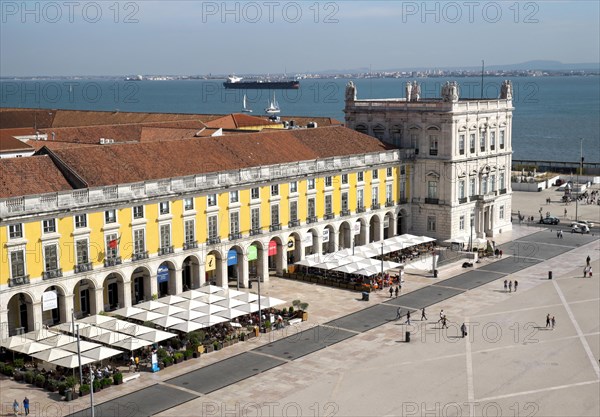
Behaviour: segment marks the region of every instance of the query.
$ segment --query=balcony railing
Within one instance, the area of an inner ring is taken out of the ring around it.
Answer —
[[[170,245],[172,246],[168,246],[159,248],[159,256],[162,256],[174,253],[174,246]]]
[[[351,214],[349,209],[342,209],[341,212],[341,216],[349,216]]]
[[[122,264],[122,258],[119,256],[114,257],[106,258],[104,261],[104,267],[109,267],[118,265]]]
[[[58,268],[56,269],[44,271],[42,276],[44,280],[62,277],[63,275],[62,269],[60,268]]]
[[[288,226],[289,228],[296,227],[300,226],[300,221],[296,219],[297,220],[292,220],[288,222]]]
[[[499,191],[499,195],[502,195],[507,193],[507,189],[505,187],[504,189],[500,189]]]
[[[386,200],[385,206],[387,207],[391,207],[395,206],[395,202],[390,200],[388,200],[387,202]]]
[[[93,269],[91,261],[86,263],[83,263],[75,265],[74,272],[77,273],[85,272],[90,271]]]
[[[279,231],[281,230],[281,224],[272,224],[274,225],[270,225],[269,230],[270,232]]]
[[[263,232],[261,228],[250,229],[250,236],[253,236],[262,234]]]
[[[240,239],[242,238],[242,234],[238,232],[236,233],[230,233],[228,236],[228,238],[230,241]]]
[[[381,205],[378,203],[373,202],[371,205],[371,210],[375,210],[380,209]]]
[[[438,149],[430,149],[429,151],[429,155],[432,156],[437,156],[438,154]]]
[[[142,251],[144,252],[133,253],[132,256],[132,262],[138,261],[140,260],[147,259],[149,256],[148,251]]]
[[[356,211],[356,213],[362,213],[366,211],[365,207],[361,205],[362,206],[357,206]]]
[[[319,220],[318,219],[316,216],[310,216],[312,217],[308,217],[306,221],[307,223],[308,224],[315,223]]]
[[[460,198],[458,199],[459,203],[459,204],[463,204],[468,202],[468,198],[466,197],[462,198]]]
[[[22,275],[24,276],[13,277],[13,278],[9,280],[9,287],[18,286],[28,284],[30,283],[30,278],[29,280],[30,275]]]
[[[212,245],[221,243],[221,241],[220,237],[212,237],[214,238],[209,238],[207,239],[207,243],[208,245]]]
[[[184,242],[183,249],[186,250],[197,249],[198,247],[198,242],[196,241],[192,241],[188,242]]]
[[[425,203],[428,204],[435,204],[435,205],[439,204],[439,199],[437,198],[425,198]]]
[[[326,220],[330,220],[335,218],[335,214],[333,213],[327,213],[324,215],[324,219]]]
[[[408,199],[404,197],[405,198],[400,198],[400,204],[406,204],[408,203]]]

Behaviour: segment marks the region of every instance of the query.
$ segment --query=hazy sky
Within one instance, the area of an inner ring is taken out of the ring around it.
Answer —
[[[0,0],[2,13],[0,27],[0,76],[55,75],[188,74],[269,72],[278,74],[287,68],[288,73],[367,67],[378,69],[416,67],[478,66],[483,58],[488,65],[517,63],[532,60],[557,60],[565,63],[600,62],[600,1],[464,1],[448,2],[426,1],[353,2],[345,1],[326,2],[264,1],[251,2],[139,1],[126,2],[104,1],[54,1],[48,2]]]

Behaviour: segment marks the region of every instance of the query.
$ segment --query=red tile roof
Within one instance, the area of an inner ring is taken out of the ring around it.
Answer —
[[[16,138],[12,135],[0,130],[0,153],[6,153],[20,151],[32,151],[34,150],[31,146]]]
[[[7,198],[19,196],[46,193],[69,190],[72,188],[60,171],[48,156],[33,156],[29,157],[0,159],[0,198]]]

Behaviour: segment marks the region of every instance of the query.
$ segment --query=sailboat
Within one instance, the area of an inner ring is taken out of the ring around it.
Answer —
[[[242,112],[251,113],[252,113],[252,109],[250,109],[247,107],[247,103],[246,96],[244,93],[243,100],[243,105]]]
[[[280,109],[278,104],[275,98],[275,92],[273,95],[273,100],[269,103],[269,107],[266,108],[265,111],[268,114],[275,114],[280,113]]]

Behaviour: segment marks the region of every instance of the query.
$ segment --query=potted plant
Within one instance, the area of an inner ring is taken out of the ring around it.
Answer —
[[[213,343],[213,348],[216,352],[217,351],[221,348],[220,344],[216,339]]]
[[[76,378],[72,376],[69,376],[65,379],[66,387],[69,388],[73,389],[75,386],[77,382]]]
[[[106,388],[111,387],[109,386],[113,385],[113,380],[111,377],[101,378],[101,384],[103,389]]]
[[[94,392],[98,392],[102,390],[102,384],[101,379],[96,378],[93,382],[93,388]]]
[[[179,352],[176,352],[174,355],[174,360],[175,364],[177,364],[183,361],[184,356],[183,353]]]
[[[86,395],[89,394],[90,390],[90,385],[88,384],[81,384],[80,387],[80,396]]]
[[[184,351],[184,360],[192,359],[194,351],[192,349],[188,349]]]
[[[37,387],[42,388],[43,388],[46,381],[45,375],[39,374],[35,377],[35,383]]]
[[[24,373],[21,371],[17,369],[15,369],[13,373],[13,377],[15,381],[19,382],[24,380]]]
[[[270,320],[266,320],[264,323],[264,333],[269,333],[271,330],[272,324]]]
[[[123,381],[123,374],[119,372],[117,374],[116,372],[113,376],[114,385],[120,385]]]
[[[7,365],[5,367],[4,365],[3,371],[4,375],[9,376],[9,377],[13,376],[14,370],[13,366]]]
[[[302,311],[302,319],[303,321],[307,321],[308,319],[308,314],[306,311],[309,305],[308,303],[302,303],[300,304],[300,308]]]
[[[162,361],[163,361],[165,367],[167,367],[173,364],[173,358],[169,356],[165,356],[167,357],[164,357]]]
[[[50,392],[55,392],[58,388],[58,381],[57,381],[53,379],[49,379],[46,384],[46,389]]]
[[[24,366],[24,359],[20,358],[18,358],[14,360],[14,368],[17,370],[21,370]]]
[[[32,371],[26,371],[24,377],[26,383],[33,384],[34,382],[35,377],[35,373]]]

